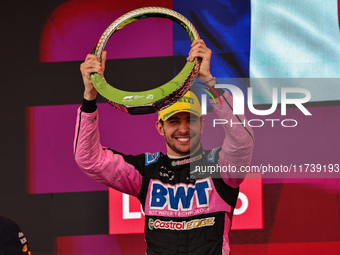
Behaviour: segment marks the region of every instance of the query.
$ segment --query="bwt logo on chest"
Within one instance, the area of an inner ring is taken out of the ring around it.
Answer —
[[[150,209],[155,209],[159,210],[164,209],[167,205],[167,209],[176,211],[181,210],[191,210],[193,207],[194,201],[196,201],[196,208],[209,206],[209,190],[211,190],[211,184],[209,179],[196,180],[195,185],[191,184],[181,184],[173,185],[165,184],[161,182],[156,180],[152,180],[151,186],[150,199]]]

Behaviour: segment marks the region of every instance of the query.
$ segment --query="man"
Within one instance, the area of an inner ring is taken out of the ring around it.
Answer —
[[[13,221],[4,217],[0,216],[0,255],[22,255],[26,254],[30,255],[31,253],[29,250],[28,244],[27,240],[17,224]]]
[[[96,56],[88,55],[81,67],[85,88],[83,105],[78,111],[78,116],[75,141],[75,159],[81,169],[88,175],[95,180],[119,191],[138,197],[143,207],[145,214],[145,232],[148,255],[171,254],[214,255],[229,254],[229,232],[231,225],[231,221],[239,190],[238,186],[242,182],[244,175],[233,175],[233,173],[221,173],[217,178],[213,178],[207,173],[195,171],[196,166],[226,166],[230,165],[238,167],[250,164],[253,147],[253,134],[251,129],[242,125],[225,126],[226,137],[221,148],[206,151],[201,148],[200,140],[204,125],[204,120],[201,115],[201,108],[197,98],[193,93],[189,92],[179,101],[167,108],[159,112],[156,127],[160,135],[164,136],[167,150],[167,154],[157,153],[147,153],[135,156],[128,156],[111,149],[103,148],[100,143],[99,138],[97,111],[95,101],[97,93],[90,80],[90,74],[94,72],[103,73],[105,68],[106,53],[103,53],[102,64]],[[201,81],[209,86],[214,85],[215,81],[210,72],[210,63],[211,53],[202,40],[195,40],[189,53],[188,61],[193,61],[197,56],[202,59],[199,77]],[[221,119],[233,119],[234,123],[238,121],[243,122],[244,116],[234,116],[230,107],[232,100],[230,93],[218,90],[225,103],[214,106],[215,110]]]

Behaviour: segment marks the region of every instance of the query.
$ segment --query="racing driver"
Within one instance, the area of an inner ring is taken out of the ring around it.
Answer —
[[[196,166],[233,166],[239,168],[250,164],[254,142],[253,133],[244,116],[236,116],[232,114],[232,97],[228,92],[221,89],[215,89],[221,99],[220,103],[218,99],[214,109],[220,119],[230,119],[240,125],[224,125],[225,135],[222,146],[211,150],[203,150],[200,141],[205,121],[202,117],[200,104],[195,94],[189,91],[179,101],[159,112],[156,128],[160,135],[164,137],[168,153],[146,153],[134,156],[123,154],[115,150],[102,147],[99,140],[98,119],[98,112],[96,102],[97,92],[90,80],[90,74],[96,72],[103,74],[105,68],[106,52],[104,52],[101,63],[97,56],[88,55],[80,68],[85,86],[83,103],[78,112],[74,149],[75,159],[80,168],[89,176],[96,181],[120,191],[138,198],[142,205],[145,213],[145,237],[148,255],[226,255],[230,253],[229,242],[229,233],[231,226],[233,211],[236,205],[240,185],[245,176],[237,173],[221,172],[216,176],[194,170]],[[196,58],[202,58],[199,76],[200,81],[208,86],[212,86],[216,83],[210,71],[211,50],[207,48],[203,40],[195,40],[192,44],[187,60],[192,61]]]

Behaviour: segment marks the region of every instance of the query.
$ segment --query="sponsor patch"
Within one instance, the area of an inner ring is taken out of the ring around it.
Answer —
[[[157,162],[160,156],[160,152],[156,152],[158,153],[145,153],[145,166],[147,166],[153,163]]]
[[[175,230],[187,230],[204,227],[211,226],[215,225],[215,217],[209,217],[207,218],[200,219],[196,219],[189,221],[183,221],[179,222],[173,221],[163,221],[158,219],[154,220],[151,217],[149,220],[148,226],[150,230],[156,229]]]
[[[174,185],[166,184],[156,180],[152,180],[151,186],[150,199],[150,209],[157,210],[162,210],[167,207],[168,210],[176,211],[189,210],[193,209],[194,203],[197,208],[209,207],[209,190],[212,190],[209,177],[204,179],[197,180],[195,184],[178,184]]]
[[[196,156],[195,157],[181,160],[173,160],[171,163],[171,165],[175,167],[176,166],[178,166],[194,162],[201,159],[202,158],[202,154],[200,154]]]

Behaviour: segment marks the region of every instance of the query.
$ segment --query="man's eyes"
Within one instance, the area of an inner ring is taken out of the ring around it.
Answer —
[[[179,120],[175,119],[172,119],[167,122],[170,124],[175,124],[179,123]]]

